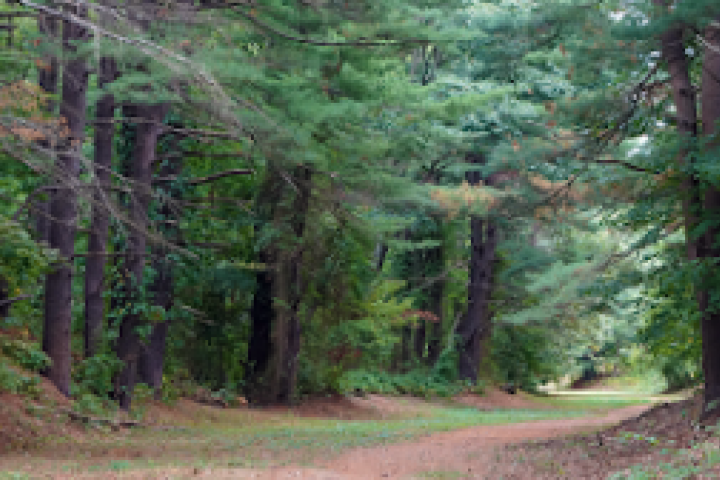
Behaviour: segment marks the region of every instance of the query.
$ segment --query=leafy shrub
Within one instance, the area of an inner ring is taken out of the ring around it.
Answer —
[[[375,372],[362,370],[355,370],[347,372],[340,380],[340,390],[344,393],[374,393],[391,395],[396,394],[405,394],[424,397],[448,397],[466,390],[467,386],[458,381],[450,382],[434,376],[430,370],[417,369],[404,373]]]
[[[104,397],[113,390],[113,379],[115,375],[122,368],[123,364],[116,356],[109,354],[100,354],[85,359],[76,365],[73,371],[73,382],[74,380],[77,395],[88,394]]]
[[[37,375],[26,376],[12,368],[6,360],[0,357],[0,392],[4,392],[16,394],[24,394],[34,396],[38,396],[41,392],[39,386],[40,380]]]
[[[391,373],[383,371],[373,371],[360,369],[348,371],[340,378],[340,392],[351,393],[407,394],[425,397],[448,397],[467,390],[469,386],[457,379],[457,352],[453,349],[446,349],[441,354],[432,368],[417,368],[405,373]],[[482,391],[482,385],[476,388]]]
[[[0,340],[0,352],[8,358],[13,360],[16,364],[25,369],[36,372],[40,372],[50,365],[50,359],[40,348],[36,343],[22,340],[3,337]]]
[[[527,391],[535,391],[539,385],[553,378],[556,374],[556,368],[561,364],[555,357],[548,347],[552,342],[547,336],[551,335],[544,329],[524,326],[494,328],[492,346],[492,356],[496,378],[499,382],[513,385]]]
[[[107,398],[89,393],[83,393],[75,397],[73,404],[73,410],[83,414],[87,414],[97,416],[104,416],[108,410],[116,406]]]

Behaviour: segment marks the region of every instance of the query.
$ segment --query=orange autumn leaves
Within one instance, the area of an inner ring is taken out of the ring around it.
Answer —
[[[440,188],[436,188],[431,191],[431,199],[440,205],[440,207],[447,211],[448,219],[456,218],[461,209],[481,206],[490,210],[498,200],[488,189],[483,188],[482,181],[480,185],[472,186],[466,181],[459,187],[454,189]]]
[[[498,208],[502,198],[512,194],[511,189],[519,186],[521,178],[517,171],[494,174],[499,177],[513,182],[504,182],[504,188],[490,188],[481,182],[477,185],[471,185],[466,181],[457,188],[436,188],[431,191],[431,199],[447,212],[448,219],[453,219],[464,209],[480,209],[488,212]],[[542,204],[535,207],[533,211],[535,218],[542,219],[556,218],[561,213],[571,213],[574,209],[573,204],[582,201],[587,201],[590,196],[590,190],[587,186],[574,184],[573,180],[553,182],[538,174],[530,174],[523,176],[522,181],[534,189],[543,193],[547,199]]]
[[[31,142],[50,139],[69,135],[63,120],[49,117],[45,110],[49,97],[36,85],[25,81],[21,81],[8,85],[0,86],[0,139],[13,138]]]

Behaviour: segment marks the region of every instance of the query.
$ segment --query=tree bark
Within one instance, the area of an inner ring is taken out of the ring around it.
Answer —
[[[136,129],[136,137],[132,161],[133,194],[130,203],[130,218],[128,246],[125,264],[130,280],[127,284],[128,294],[126,307],[128,311],[122,320],[117,345],[117,357],[124,362],[124,367],[116,380],[116,396],[122,409],[130,410],[132,393],[137,380],[137,370],[140,352],[140,339],[136,330],[143,322],[143,316],[134,309],[145,300],[140,298],[140,292],[143,282],[147,243],[148,213],[151,195],[152,167],[155,160],[157,142],[162,122],[166,109],[165,105],[137,105],[132,107],[135,114],[131,116],[139,119]]]
[[[720,346],[720,312],[715,304],[710,303],[711,295],[707,285],[701,290],[700,307],[702,314],[702,364],[705,382],[703,419],[720,410],[719,405],[712,405],[720,400],[720,354],[717,350]],[[702,116],[702,132],[704,136],[710,137],[718,132],[718,122],[720,118],[720,54],[717,50],[720,46],[720,28],[712,23],[707,28],[704,35],[705,39],[701,94]],[[700,256],[716,262],[720,259],[720,227],[716,219],[701,240]],[[706,216],[717,216],[720,211],[720,188],[716,183],[707,185],[704,195],[704,212]],[[715,140],[706,147],[718,151],[719,141]],[[718,267],[714,265],[713,270]]]
[[[153,298],[153,304],[161,308],[165,313],[165,319],[154,324],[147,344],[143,349],[140,359],[139,370],[141,382],[145,383],[154,390],[156,399],[161,398],[164,363],[167,337],[170,321],[167,317],[173,305],[173,286],[172,263],[167,257],[168,249],[161,245],[154,246],[153,265],[156,275],[150,288]],[[159,177],[176,177],[180,175],[182,168],[182,157],[174,156],[163,164],[158,173]],[[160,206],[159,212],[162,220],[179,220],[177,213],[170,205],[168,200]],[[167,226],[159,228],[167,239],[179,240],[177,228],[172,226]],[[182,194],[179,190],[170,186],[163,197],[173,200],[178,200]]]
[[[57,93],[58,87],[58,61],[56,56],[49,55],[41,60],[43,67],[38,69],[38,84],[42,91],[48,94],[49,98],[47,102],[44,106],[46,111],[51,114],[55,112],[56,102],[51,98]],[[50,204],[49,200],[37,200],[34,205],[36,237],[38,242],[48,244],[50,235]],[[39,14],[37,20],[39,33],[44,36],[47,43],[53,44],[58,40],[59,32],[59,23],[57,19],[43,14]],[[50,145],[48,141],[40,140],[40,145],[46,148]]]
[[[45,374],[62,394],[70,396],[72,295],[72,262],[74,247],[77,210],[76,192],[73,187],[77,184],[80,167],[80,157],[86,119],[86,95],[88,79],[88,73],[84,58],[77,56],[75,43],[87,37],[87,31],[69,21],[63,21],[63,48],[70,58],[63,69],[60,114],[67,122],[69,135],[62,150],[57,157],[57,181],[63,187],[52,191],[50,203],[50,215],[53,220],[50,230],[50,246],[58,250],[62,260],[46,278],[45,303],[45,321],[43,339],[43,349],[48,355],[52,362]],[[78,16],[85,12],[72,11]]]
[[[458,370],[460,378],[469,381],[473,384],[477,383],[479,366],[489,352],[482,348],[482,340],[489,330],[490,316],[489,304],[491,293],[493,269],[497,239],[496,229],[492,221],[473,215],[471,219],[471,251],[468,293],[468,307],[467,311],[458,324],[456,332],[459,337],[459,353]],[[466,177],[471,185],[478,185],[481,179],[479,172],[469,172]],[[480,155],[470,154],[467,159],[475,165],[485,161]]]
[[[284,194],[284,180],[270,167],[266,182],[258,198],[263,218],[289,222],[289,233],[295,237],[290,246],[283,247],[276,245],[266,247],[259,253],[259,261],[274,268],[258,272],[256,290],[251,309],[251,333],[246,374],[246,396],[252,404],[286,404],[292,402],[297,380],[297,359],[300,348],[300,325],[298,312],[302,295],[300,266],[302,261],[302,250],[301,245],[309,209],[311,193],[311,169],[299,165],[291,175],[297,190],[290,203]],[[289,203],[290,209],[281,207],[283,199]]]
[[[688,142],[697,136],[697,108],[695,90],[690,77],[689,63],[683,41],[683,30],[680,26],[669,30],[661,36],[662,56],[668,67],[671,83],[673,99],[677,112],[677,129],[683,139]],[[683,178],[682,185],[684,226],[686,238],[686,252],[688,260],[697,259],[698,239],[693,237],[692,233],[697,223],[697,218],[701,205],[698,181],[692,171]],[[688,162],[687,151],[683,148],[677,161],[682,167],[687,167]],[[658,3],[664,4],[662,0]]]
[[[111,121],[114,116],[115,106],[114,95],[107,93],[98,100],[96,107],[95,145],[94,158],[94,173],[97,191],[93,196],[92,214],[88,250],[90,254],[86,260],[85,283],[85,320],[84,337],[85,357],[89,358],[97,354],[100,345],[105,311],[105,302],[104,298],[106,255],[110,219],[106,204],[107,199],[104,187],[110,183],[110,174],[112,166],[114,131],[114,125]],[[114,81],[118,75],[115,60],[109,56],[100,59],[98,86],[102,89]]]

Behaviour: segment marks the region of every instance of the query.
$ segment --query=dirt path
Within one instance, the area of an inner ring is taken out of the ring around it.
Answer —
[[[192,472],[192,477],[278,479],[296,478],[311,479],[340,479],[411,478],[415,475],[420,475],[450,478],[498,478],[494,447],[498,446],[571,434],[615,424],[644,412],[650,406],[646,405],[614,410],[603,416],[538,421],[506,425],[480,426],[449,432],[433,434],[416,441],[386,446],[356,449],[325,463],[316,461],[321,468],[285,467],[266,470],[218,469]],[[165,475],[170,474],[172,479],[191,474],[179,469],[175,472],[164,471]]]
[[[516,424],[474,427],[456,431],[434,434],[414,442],[383,447],[355,450],[346,454],[327,465],[328,469],[343,474],[361,474],[364,478],[403,477],[426,472],[450,472],[467,474],[473,477],[481,477],[492,463],[492,449],[487,447],[553,437],[618,423],[628,418],[636,416],[646,410],[649,406],[635,406],[613,411],[606,416],[541,421]]]

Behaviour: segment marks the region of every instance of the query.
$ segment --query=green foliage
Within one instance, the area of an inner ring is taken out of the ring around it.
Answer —
[[[381,279],[372,283],[366,293],[359,289],[355,290],[351,301],[344,304],[330,302],[330,308],[318,308],[306,326],[305,344],[299,359],[298,388],[302,392],[330,391],[335,392],[343,390],[340,384],[343,374],[352,368],[388,368],[394,348],[398,341],[397,326],[401,320],[401,315],[413,306],[410,299],[400,300],[393,298],[393,294],[403,287],[403,281]]]
[[[40,384],[40,378],[36,375],[26,375],[20,372],[9,363],[4,357],[0,356],[0,392],[37,396],[41,393]]]
[[[99,397],[106,397],[109,392],[113,391],[113,378],[121,370],[123,363],[115,355],[107,353],[102,353],[91,357],[83,359],[80,363],[76,364],[73,370],[74,393],[81,397],[88,394]]]
[[[549,330],[538,327],[516,326],[494,328],[492,342],[492,356],[496,379],[503,383],[511,384],[526,391],[535,392],[538,386],[558,377],[563,373],[562,369],[565,365],[553,349],[548,347],[553,343]]]
[[[50,359],[40,348],[35,342],[31,342],[19,339],[14,339],[7,337],[0,337],[0,354],[12,360],[16,364],[26,370],[34,372],[40,372],[50,365]]]
[[[404,373],[397,373],[360,369],[347,371],[339,381],[339,388],[341,392],[350,393],[406,394],[424,397],[448,397],[463,392],[469,387],[457,379],[457,352],[452,349],[446,349],[441,354],[432,368],[416,368]],[[481,392],[483,387],[481,381],[475,388],[477,392]]]
[[[462,392],[468,387],[462,383],[448,381],[435,375],[429,370],[416,369],[405,373],[371,372],[360,370],[348,371],[340,380],[340,390],[345,393],[372,393],[392,395],[399,394],[404,394],[422,397],[449,397]]]
[[[24,295],[33,296],[32,292],[40,291],[43,275],[49,271],[50,264],[55,258],[54,252],[35,243],[27,230],[4,215],[0,214],[0,269],[0,279],[7,282],[7,298],[20,297]],[[27,326],[30,319],[37,313],[30,302],[22,299],[12,305],[11,316],[0,320],[0,326]]]

